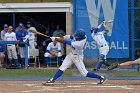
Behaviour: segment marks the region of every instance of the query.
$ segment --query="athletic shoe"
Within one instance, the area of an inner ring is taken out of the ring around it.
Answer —
[[[48,81],[41,83],[44,85],[51,85],[56,81],[52,80],[49,79]]]
[[[100,79],[100,82],[97,84],[103,84],[107,81],[106,77],[102,77],[104,78]]]
[[[112,70],[120,66],[119,65],[118,63],[116,63],[112,64],[112,65],[108,67],[108,70]]]
[[[92,70],[98,72],[99,70],[95,68]]]

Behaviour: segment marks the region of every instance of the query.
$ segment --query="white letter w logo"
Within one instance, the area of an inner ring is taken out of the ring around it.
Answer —
[[[101,18],[99,18],[100,11],[101,7],[102,7],[104,19],[106,21],[113,19],[114,19],[115,12],[116,6],[116,1],[118,0],[112,0],[113,2],[113,8],[110,0],[97,0],[98,1],[98,3],[95,2],[96,0],[89,0],[85,0],[86,2],[88,13],[91,27],[97,27],[98,25],[99,19],[101,22]],[[112,33],[113,23],[109,23],[108,25],[109,27],[109,31],[108,35],[111,36]],[[97,3],[97,7],[96,6]]]

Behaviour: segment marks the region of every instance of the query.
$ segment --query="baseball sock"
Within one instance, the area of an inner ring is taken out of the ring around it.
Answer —
[[[103,79],[103,77],[94,73],[90,72],[88,72],[86,77],[95,78],[99,79]]]
[[[45,57],[45,64],[47,65],[49,61],[49,57]]]
[[[104,60],[103,64],[108,67],[109,66],[110,66],[109,62],[106,60]]]
[[[28,67],[30,64],[30,58],[28,58]]]
[[[12,59],[9,59],[9,63],[11,67],[12,64]]]
[[[58,70],[51,80],[55,80],[60,77],[63,73],[63,71],[62,70]]]
[[[16,59],[14,59],[14,63],[17,67],[19,65],[18,62],[18,60]]]
[[[96,68],[97,70],[100,69],[103,63],[104,62],[98,62],[98,65],[97,63]]]
[[[21,58],[21,64],[24,68],[25,64],[25,58]]]
[[[61,57],[58,57],[57,59],[58,61],[59,66],[61,62]]]

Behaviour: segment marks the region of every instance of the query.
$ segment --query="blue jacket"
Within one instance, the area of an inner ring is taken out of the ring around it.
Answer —
[[[24,42],[23,41],[22,37],[26,37],[24,36],[28,35],[28,32],[25,28],[23,31],[17,30],[15,31],[17,40],[19,40],[20,42]],[[25,47],[25,45],[23,44],[19,44],[20,47]],[[29,45],[29,44],[28,43],[28,45]]]

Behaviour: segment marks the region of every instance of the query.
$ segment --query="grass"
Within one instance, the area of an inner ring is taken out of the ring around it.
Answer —
[[[131,70],[129,71],[111,71],[106,73],[107,76],[123,76],[121,77],[126,76],[140,76],[140,72],[138,72],[135,70]]]
[[[53,76],[55,74],[56,70],[54,69],[27,69],[29,70],[23,69],[1,69],[0,72],[0,77],[40,77],[49,76]],[[63,76],[71,76],[72,74],[71,70],[67,70],[64,74]]]
[[[57,70],[55,69],[27,69],[29,70],[23,69],[0,69],[0,77],[20,77],[18,78],[23,77],[44,77],[48,76],[49,77],[54,75]],[[105,74],[107,76],[115,76],[113,77],[119,76],[123,76],[121,77],[126,76],[140,76],[140,73],[135,70],[118,70],[120,71],[116,70],[112,70],[114,71],[104,71],[103,74]],[[77,69],[75,73],[74,69],[69,69],[62,75],[65,76],[73,76],[71,75],[77,76],[81,76],[78,70]]]

